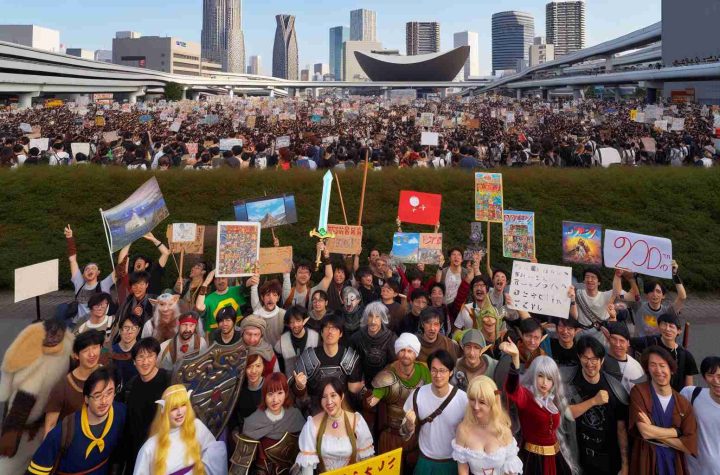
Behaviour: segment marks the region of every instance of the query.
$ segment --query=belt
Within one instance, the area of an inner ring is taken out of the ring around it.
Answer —
[[[560,445],[558,441],[553,446],[543,446],[525,442],[524,446],[525,450],[531,453],[540,455],[545,456],[551,456],[555,455],[560,452]]]
[[[430,461],[438,463],[445,463],[452,462],[455,460],[451,458],[441,459],[434,459],[430,457],[427,456],[421,452],[420,456]]]

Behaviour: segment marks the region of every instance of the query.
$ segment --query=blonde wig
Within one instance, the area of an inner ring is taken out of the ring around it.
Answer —
[[[153,464],[153,474],[158,475],[167,475],[167,459],[170,446],[170,433],[171,429],[170,418],[170,412],[183,406],[187,407],[185,418],[180,430],[180,436],[185,448],[185,464],[194,463],[193,473],[197,475],[205,475],[205,470],[201,458],[201,449],[196,437],[195,421],[196,417],[191,405],[189,393],[181,383],[169,387],[164,391],[162,400],[157,402],[159,406],[151,426],[150,436],[157,436],[157,444]]]
[[[488,429],[497,437],[501,444],[506,445],[510,443],[512,438],[511,423],[509,416],[503,407],[498,389],[494,381],[483,374],[472,379],[467,389],[467,395],[469,402],[466,408],[465,415],[463,421],[464,425],[469,426],[480,424],[474,414],[471,401],[480,400],[489,406],[490,410],[490,419]]]

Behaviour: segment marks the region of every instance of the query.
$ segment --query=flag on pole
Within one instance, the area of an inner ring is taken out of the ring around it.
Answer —
[[[443,195],[403,190],[400,194],[398,217],[400,221],[406,223],[424,224],[433,226],[439,223],[442,198]]]

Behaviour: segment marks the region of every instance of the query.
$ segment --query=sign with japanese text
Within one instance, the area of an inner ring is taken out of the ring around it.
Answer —
[[[502,174],[498,173],[475,173],[475,220],[501,223],[503,219],[503,193]]]
[[[568,221],[563,221],[562,226],[562,235],[563,261],[569,263],[591,265],[598,266],[602,265],[602,226],[595,224],[590,224]]]
[[[400,464],[402,456],[402,447],[382,454],[377,456],[366,459],[358,463],[330,471],[323,472],[322,475],[390,475],[400,475]]]
[[[260,248],[259,261],[259,273],[262,275],[284,273],[289,273],[291,270],[293,262],[293,250],[292,246],[285,246],[279,247]]]
[[[532,260],[535,256],[534,212],[518,211],[513,211],[505,210],[503,216],[503,253],[504,257],[516,259]]]
[[[615,230],[606,230],[603,250],[605,267],[626,270],[652,276],[668,279],[672,277],[672,243],[670,239]]]
[[[341,225],[328,224],[328,231],[336,236],[333,238],[328,238],[326,242],[326,247],[331,254],[355,255],[360,254],[362,246],[363,226]]]
[[[516,260],[513,264],[511,280],[511,293],[513,308],[529,312],[566,319],[569,317],[570,299],[567,294],[568,289],[572,282],[572,269],[568,267],[526,262]]]
[[[171,252],[176,253],[183,251],[187,254],[195,254],[202,255],[204,252],[204,242],[205,226],[192,223],[175,223],[168,225],[166,233],[168,240],[168,246]]]
[[[436,265],[440,263],[442,259],[442,233],[404,233],[400,232],[394,234],[391,256],[395,262],[410,263],[419,263]]]

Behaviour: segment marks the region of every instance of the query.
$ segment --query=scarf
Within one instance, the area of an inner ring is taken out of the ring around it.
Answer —
[[[92,432],[89,424],[87,412],[87,406],[83,405],[81,412],[81,427],[84,436],[88,438],[91,442],[87,447],[85,456],[86,460],[94,447],[97,446],[100,453],[104,452],[105,444],[105,438],[109,432],[112,426],[114,417],[114,411],[112,406],[110,407],[108,415],[106,419],[105,426],[99,438],[96,438]]]
[[[552,414],[557,414],[560,412],[554,402],[554,395],[550,394],[544,397],[539,396],[535,396],[535,401],[540,407],[545,409]]]
[[[652,384],[649,385],[653,403],[651,417],[653,424],[659,427],[668,428],[672,428],[672,417],[674,409],[675,400],[672,396],[664,412],[661,403],[656,393]],[[674,449],[667,447],[655,445],[656,463],[657,475],[675,475],[675,459],[676,455]]]
[[[274,351],[270,344],[266,340],[262,339],[257,346],[252,347],[248,347],[249,355],[255,354],[259,354],[264,361],[267,362],[271,361],[274,356]]]

